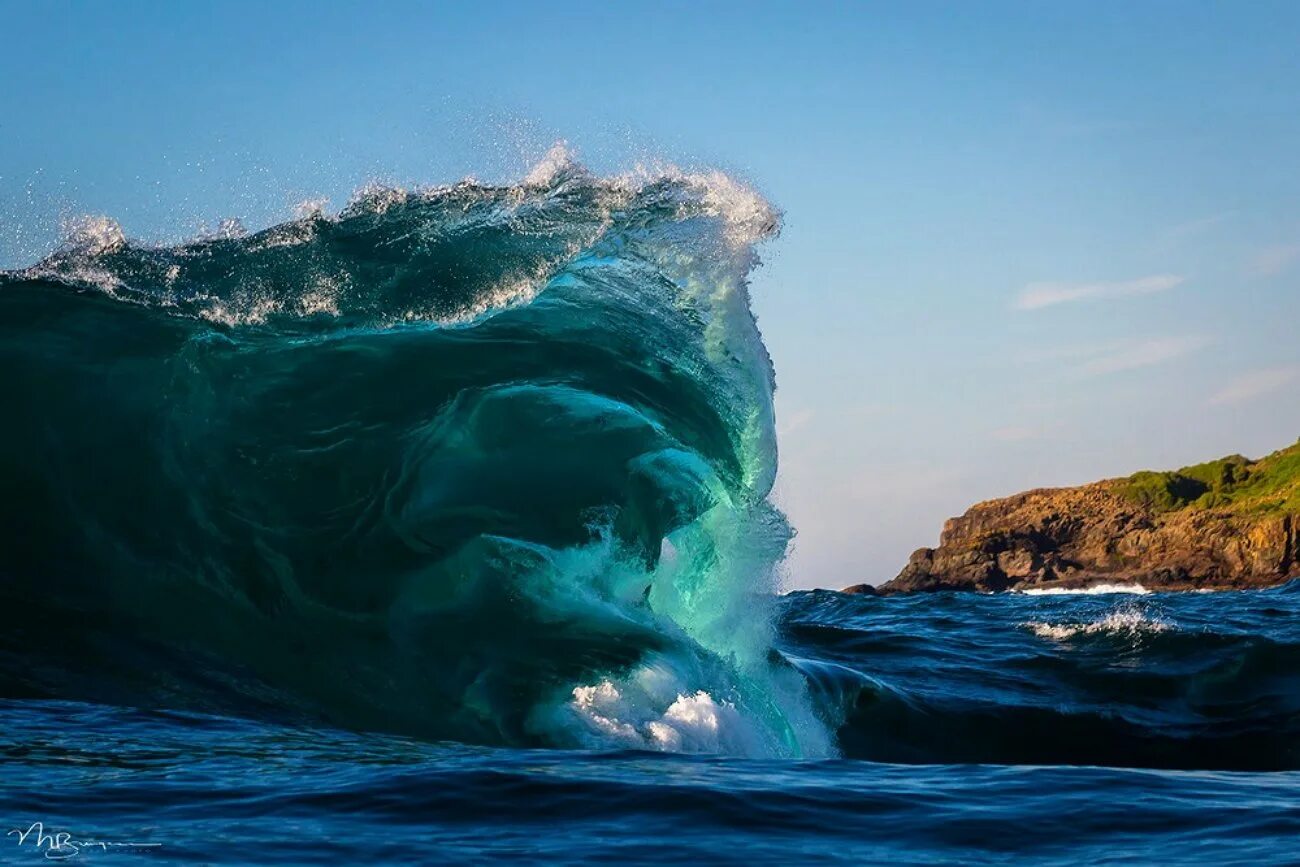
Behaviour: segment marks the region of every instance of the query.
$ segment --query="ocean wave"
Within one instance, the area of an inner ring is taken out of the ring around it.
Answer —
[[[1056,640],[1065,640],[1083,635],[1106,635],[1135,637],[1162,633],[1174,628],[1169,622],[1140,610],[1127,609],[1112,612],[1098,620],[1081,623],[1053,623],[1037,621],[1026,622],[1022,625],[1039,637]]]
[[[773,658],[769,602],[791,530],[769,499],[776,468],[772,365],[749,307],[748,274],[760,263],[754,246],[779,231],[779,214],[756,192],[723,174],[661,167],[598,178],[558,146],[518,184],[361,189],[337,214],[312,201],[292,220],[250,233],[234,222],[176,247],[138,244],[107,217],[79,221],[57,252],[31,267],[0,275],[0,368],[9,396],[9,420],[0,427],[0,516],[10,530],[0,560],[6,631],[0,647],[0,685],[12,692],[236,712],[255,707],[352,726],[489,744],[566,745],[591,743],[819,756],[832,748],[800,680]],[[648,666],[662,673],[668,691],[635,689]]]

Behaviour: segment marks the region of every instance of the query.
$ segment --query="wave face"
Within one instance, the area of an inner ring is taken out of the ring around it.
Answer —
[[[110,220],[83,220],[60,251],[29,269],[0,275],[0,379],[5,383],[7,420],[0,428],[2,638],[0,684],[6,694],[274,714],[481,744],[641,747],[782,756],[823,754],[831,747],[796,671],[775,658],[766,602],[791,531],[768,499],[776,468],[772,368],[748,304],[747,276],[758,261],[753,247],[778,230],[777,214],[758,195],[722,175],[668,171],[596,178],[557,149],[519,185],[364,190],[337,216],[315,211],[251,235],[232,222],[215,235],[169,248],[133,244]]]

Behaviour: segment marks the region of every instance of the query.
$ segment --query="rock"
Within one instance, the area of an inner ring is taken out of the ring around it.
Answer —
[[[846,594],[853,595],[876,596],[880,595],[878,590],[875,586],[863,583],[853,585],[844,588],[841,592]]]
[[[975,505],[963,515],[945,522],[938,547],[917,550],[897,577],[877,590],[883,594],[948,590],[993,591],[1053,587],[1084,588],[1097,584],[1139,584],[1151,590],[1234,589],[1270,587],[1300,576],[1300,443],[1255,462],[1236,456],[1170,473],[1148,473],[1071,488],[1035,490]]]

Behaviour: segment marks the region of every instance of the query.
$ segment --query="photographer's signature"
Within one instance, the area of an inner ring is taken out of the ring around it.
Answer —
[[[88,851],[113,851],[150,849],[162,847],[160,843],[75,839],[71,833],[59,831],[47,832],[43,822],[38,821],[30,824],[26,829],[16,828],[8,831],[7,837],[14,839],[19,847],[29,846],[42,853],[47,860],[60,860],[74,858]]]

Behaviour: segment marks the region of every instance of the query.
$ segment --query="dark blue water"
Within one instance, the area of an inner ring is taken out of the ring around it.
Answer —
[[[0,277],[0,818],[0,859],[225,863],[471,862],[497,860],[783,863],[825,861],[1281,862],[1295,857],[1300,731],[1300,594],[1291,591],[1201,596],[932,596],[890,599],[775,593],[792,529],[769,498],[777,468],[773,368],[749,305],[748,278],[780,215],[751,190],[716,172],[661,171],[598,179],[557,150],[519,184],[364,190],[339,214],[314,213],[250,234],[229,223],[216,235],[161,248],[132,241],[108,218],[85,219],[50,258]]]
[[[480,863],[498,860],[739,863],[862,862],[941,863],[1288,863],[1300,858],[1300,593],[1282,590],[1250,594],[1121,597],[935,596],[871,600],[823,592],[794,594],[784,600],[781,647],[828,681],[867,683],[842,734],[846,757],[814,760],[763,759],[647,752],[480,747],[240,719],[52,701],[6,701],[0,708],[0,753],[5,757],[0,809],[8,825],[25,828],[37,820],[82,840],[159,843],[147,850],[81,848],[82,861],[178,863]],[[5,863],[38,862],[34,835],[22,846],[11,836],[0,856]]]

